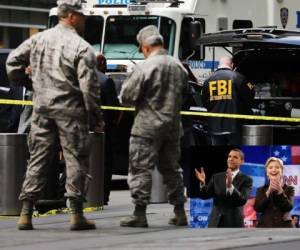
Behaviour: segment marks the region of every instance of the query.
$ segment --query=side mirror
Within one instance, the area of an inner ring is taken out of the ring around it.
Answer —
[[[203,32],[202,26],[200,22],[198,21],[191,21],[189,25],[189,41],[191,48],[195,49],[196,47],[196,42],[201,36]]]
[[[204,29],[202,25],[199,21],[191,21],[189,25],[189,43],[190,47],[194,50],[200,50],[200,58],[198,59],[203,60],[204,60],[205,53],[204,52],[204,46],[201,46],[200,49],[198,48],[197,44],[197,40],[201,37],[204,32]]]

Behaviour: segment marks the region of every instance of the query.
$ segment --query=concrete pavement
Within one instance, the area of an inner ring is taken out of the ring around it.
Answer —
[[[130,202],[129,191],[113,191],[109,205],[103,211],[99,211],[85,214],[90,219],[95,219],[97,226],[97,230],[91,231],[73,232],[69,231],[68,222],[69,216],[64,214],[38,218],[34,219],[35,230],[31,231],[17,231],[16,226],[17,218],[4,218],[0,219],[0,249],[40,249],[44,250],[57,249],[61,250],[72,249],[199,249],[236,249],[240,250],[269,249],[281,249],[298,250],[300,246],[300,229],[193,229],[186,227],[176,227],[167,224],[169,218],[172,214],[172,206],[165,204],[153,204],[149,206],[148,213],[148,218],[149,228],[125,228],[119,226],[119,222],[122,217],[131,213],[133,208]]]

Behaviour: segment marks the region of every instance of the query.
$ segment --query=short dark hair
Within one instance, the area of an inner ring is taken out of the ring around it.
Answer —
[[[105,73],[107,70],[107,61],[104,55],[100,53],[99,52],[96,56],[97,67],[101,72]]]
[[[229,151],[234,151],[239,153],[242,160],[246,159],[245,158],[245,156],[242,150],[238,148],[234,148]]]

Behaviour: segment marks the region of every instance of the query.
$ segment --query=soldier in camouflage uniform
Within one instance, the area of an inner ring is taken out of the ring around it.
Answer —
[[[122,219],[120,223],[121,226],[135,227],[147,227],[146,208],[151,196],[151,187],[152,183],[151,174],[155,166],[163,176],[163,179],[167,186],[169,202],[174,205],[175,217],[170,219],[169,224],[178,225],[187,225],[187,220],[184,208],[185,199],[183,181],[179,165],[180,149],[179,145],[181,130],[181,123],[180,112],[182,100],[182,92],[184,87],[187,83],[187,72],[180,63],[166,53],[163,47],[163,37],[160,35],[156,26],[151,25],[143,28],[137,35],[137,40],[146,59],[145,61],[137,65],[133,72],[129,75],[122,87],[119,99],[123,104],[134,105],[136,109],[136,117],[131,132],[129,155],[129,169],[128,182],[135,207],[133,215]]]
[[[31,65],[31,75],[34,105],[29,140],[30,159],[21,193],[19,197],[23,204],[18,226],[19,230],[28,230],[33,229],[31,220],[34,203],[37,199],[46,182],[47,170],[56,151],[56,145],[60,142],[63,152],[67,169],[66,192],[65,196],[70,200],[71,213],[70,230],[95,229],[95,224],[85,219],[83,215],[83,203],[85,199],[85,186],[88,170],[88,150],[87,139],[89,128],[89,118],[96,119],[96,133],[103,130],[102,114],[99,109],[100,103],[100,89],[95,71],[96,60],[92,47],[77,34],[83,31],[85,23],[84,10],[81,5],[81,0],[57,0],[60,22],[56,27],[37,34],[27,40],[11,53],[7,61],[7,73],[12,82],[29,86],[31,82],[25,72],[26,66]]]

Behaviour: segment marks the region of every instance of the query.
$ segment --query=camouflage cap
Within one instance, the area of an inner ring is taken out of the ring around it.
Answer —
[[[87,13],[86,9],[83,8],[82,3],[86,1],[78,0],[57,0],[57,4],[58,8],[67,8],[69,10],[86,15]]]
[[[160,34],[158,28],[152,24],[141,29],[137,35],[137,40],[140,45],[144,43],[148,44],[149,45],[153,45],[159,43],[163,44],[162,43],[164,42],[163,39],[162,35]]]

